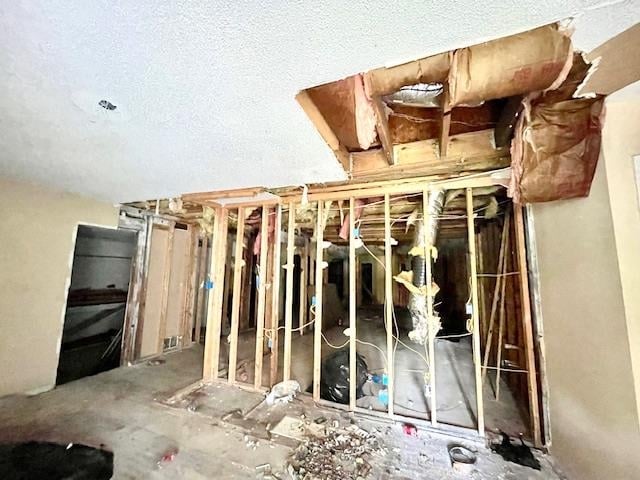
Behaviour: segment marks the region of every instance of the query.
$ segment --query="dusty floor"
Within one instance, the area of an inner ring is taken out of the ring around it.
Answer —
[[[436,385],[438,401],[437,409],[439,422],[474,429],[476,425],[475,379],[471,350],[471,337],[465,337],[456,342],[443,339],[436,339]],[[409,340],[406,331],[401,330],[400,339],[402,343],[397,344],[394,359],[396,397],[394,403],[396,413],[413,418],[430,419],[431,406],[424,394],[425,383],[422,375],[428,368],[421,356],[425,356],[425,352],[419,352],[420,347]],[[382,320],[382,306],[358,308],[357,339],[357,352],[364,357],[370,373],[381,373],[385,371],[386,333]],[[527,434],[528,430],[517,405],[503,377],[500,401],[496,401],[492,385],[493,371],[484,385],[485,424],[487,429],[504,431],[512,435]],[[313,330],[301,336],[295,332],[292,338],[292,377],[298,381],[303,392],[312,384],[313,370]],[[254,376],[255,333],[247,332],[240,337],[238,355],[240,368],[245,374],[243,381],[252,384]],[[336,347],[345,345],[349,340],[343,333],[346,326],[336,327],[326,330],[322,345],[322,358],[334,352]],[[357,402],[359,406],[386,412],[386,406],[373,397],[364,397]],[[220,363],[226,367],[228,360],[228,347],[222,339]],[[269,385],[269,362],[266,356],[263,365],[263,385]],[[280,358],[283,358],[283,334],[280,338]],[[282,365],[280,364],[279,380],[282,378]]]
[[[37,439],[64,443],[80,443],[112,449],[115,455],[115,479],[147,479],[264,478],[256,473],[256,467],[268,463],[279,478],[286,479],[285,463],[299,442],[271,434],[270,430],[286,415],[311,421],[321,416],[329,424],[345,426],[355,423],[377,437],[383,446],[379,454],[368,460],[373,468],[369,478],[394,479],[432,478],[437,479],[550,479],[561,478],[551,472],[550,458],[536,454],[543,466],[542,472],[507,463],[476,440],[468,439],[462,442],[477,451],[478,461],[474,473],[461,475],[451,470],[446,447],[459,440],[418,427],[417,436],[407,436],[400,425],[361,417],[353,418],[348,413],[314,406],[306,395],[286,405],[269,407],[264,404],[262,395],[219,384],[203,387],[172,406],[163,403],[175,392],[197,380],[201,373],[202,348],[195,347],[184,351],[166,355],[166,363],[159,365],[144,364],[114,370],[64,385],[50,392],[31,397],[8,397],[0,400],[0,442]],[[165,453],[178,450],[175,458],[160,467],[157,462]]]

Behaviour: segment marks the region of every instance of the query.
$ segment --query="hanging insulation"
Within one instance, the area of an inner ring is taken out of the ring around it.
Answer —
[[[522,33],[455,51],[449,75],[450,96],[452,105],[468,104],[492,99],[501,98],[554,88],[561,84],[571,68],[573,57],[573,50],[570,38],[567,33],[553,24]]]

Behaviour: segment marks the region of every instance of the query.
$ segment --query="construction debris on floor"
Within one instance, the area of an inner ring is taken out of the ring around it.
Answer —
[[[354,480],[367,477],[370,473],[372,468],[368,460],[372,455],[384,457],[387,452],[380,442],[376,433],[370,433],[353,424],[345,428],[336,428],[325,423],[323,432],[318,432],[318,428],[307,432],[306,438],[295,451],[287,466],[287,471],[293,480],[302,480],[318,478],[329,480]]]
[[[113,452],[113,478],[144,479],[202,479],[209,478],[278,480],[357,479],[406,480],[420,478],[494,480],[559,480],[550,458],[533,450],[532,455],[542,465],[539,471],[506,461],[487,447],[484,441],[464,430],[447,433],[433,431],[423,422],[404,424],[315,405],[309,395],[292,396],[294,390],[281,385],[276,396],[287,400],[268,404],[265,394],[243,390],[223,383],[205,384],[198,382],[202,367],[202,349],[194,348],[165,355],[166,363],[155,365],[140,364],[133,367],[117,369],[64,385],[52,391],[26,399],[22,396],[0,400],[0,443],[40,441],[81,444]],[[455,464],[450,457],[453,446],[462,447],[476,457],[476,461],[465,468],[463,456],[457,455]]]

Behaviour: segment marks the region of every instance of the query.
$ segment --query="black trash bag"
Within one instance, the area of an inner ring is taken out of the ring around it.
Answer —
[[[514,445],[507,434],[501,431],[502,442],[498,444],[492,444],[490,449],[504,458],[507,461],[511,462],[537,470],[541,470],[541,466],[539,462],[533,455],[530,448],[521,440],[521,445]]]
[[[0,477],[4,480],[26,480],[35,479],[58,480],[107,480],[113,477],[113,453],[109,451],[78,444],[63,445],[54,443],[30,441],[25,443],[0,444]]]
[[[322,362],[321,371],[320,396],[326,400],[342,404],[349,404],[350,371],[349,364],[349,350],[345,348],[335,352],[329,356]],[[356,353],[356,398],[360,398],[364,396],[362,388],[368,377],[368,367],[363,357]]]

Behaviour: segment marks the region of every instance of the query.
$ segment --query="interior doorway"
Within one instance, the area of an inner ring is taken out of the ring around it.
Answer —
[[[69,287],[56,381],[57,385],[102,372],[119,366],[123,328],[130,277],[132,259],[135,253],[137,233],[130,231],[79,225],[75,245],[70,286]]]

